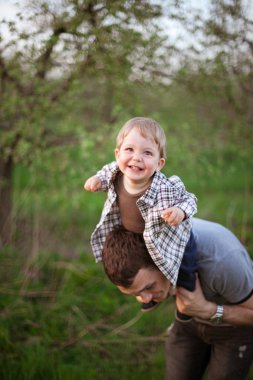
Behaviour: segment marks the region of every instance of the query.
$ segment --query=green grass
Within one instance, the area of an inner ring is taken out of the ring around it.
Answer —
[[[51,156],[46,162],[42,160],[29,169],[19,166],[15,173],[15,181],[13,227],[13,241],[15,249],[5,249],[0,255],[0,378],[4,380],[87,380],[116,380],[163,379],[165,366],[164,335],[166,329],[173,319],[173,305],[167,302],[151,313],[142,314],[136,301],[121,294],[106,278],[100,265],[94,263],[89,243],[90,235],[98,221],[106,194],[91,194],[83,191],[83,181],[112,158],[111,147],[92,161],[92,152],[86,152],[86,160],[82,161],[80,151],[70,152],[70,160],[50,166]],[[183,179],[188,190],[196,194],[198,198],[198,217],[215,221],[224,224],[237,234],[252,255],[253,251],[253,193],[251,152],[237,150],[233,147],[211,147],[207,144],[197,145],[195,140],[181,131],[186,138],[181,140],[182,146],[172,141],[170,153],[164,172],[168,175],[177,174]],[[253,380],[253,370],[248,379]],[[188,149],[187,144],[192,144],[192,150]]]
[[[94,264],[93,258],[83,254],[77,260],[65,259],[55,254],[49,255],[43,254],[23,266],[18,256],[12,252],[2,252],[1,259],[1,312],[0,349],[1,355],[0,378],[4,380],[73,379],[119,379],[162,378],[164,370],[164,333],[172,317],[172,304],[162,305],[158,310],[148,314],[141,313],[139,306],[133,299],[123,296],[105,277],[99,265]],[[129,368],[135,368],[129,376]],[[129,327],[124,325],[132,320]]]
[[[94,264],[93,258],[86,254],[81,254],[78,259],[63,259],[60,255],[54,254],[47,255],[42,254],[24,264],[17,253],[10,251],[3,251],[1,257],[0,269],[2,281],[0,291],[0,378],[4,380],[67,380],[91,379],[100,380],[138,380],[143,378],[150,380],[163,378],[165,369],[165,356],[164,345],[166,329],[173,320],[174,304],[168,301],[150,313],[142,313],[138,303],[130,297],[124,297],[106,278],[99,265]],[[253,378],[251,373],[249,380]]]

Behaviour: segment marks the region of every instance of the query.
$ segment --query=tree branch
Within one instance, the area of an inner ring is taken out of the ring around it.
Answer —
[[[47,42],[47,44],[45,52],[38,58],[37,63],[39,64],[39,68],[37,72],[36,76],[42,79],[44,79],[48,70],[50,64],[50,60],[53,50],[54,47],[58,42],[61,34],[68,32],[65,26],[59,26],[54,30],[51,36]]]

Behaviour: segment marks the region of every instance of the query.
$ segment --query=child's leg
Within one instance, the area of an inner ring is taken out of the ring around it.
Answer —
[[[194,291],[195,290],[196,280],[196,273],[197,269],[196,258],[196,244],[195,239],[193,234],[191,233],[189,240],[186,247],[185,251],[179,271],[177,282],[177,286],[179,286],[184,288],[190,291]],[[177,317],[181,320],[188,320],[192,318],[181,313],[177,310]]]
[[[195,289],[196,277],[197,266],[196,261],[196,244],[195,239],[193,234],[191,233],[189,240],[186,246],[183,258],[180,267],[177,282],[177,286],[183,287],[190,291],[194,291]]]
[[[195,239],[193,234],[191,233],[189,240],[186,247],[180,268],[177,282],[177,286],[183,287],[190,291],[195,291],[196,276],[195,274],[197,269],[196,258],[196,244]],[[142,308],[141,306],[142,311],[150,311],[160,304],[152,301],[148,303],[142,303]],[[177,311],[177,317],[181,320],[188,320],[192,318],[185,315]]]

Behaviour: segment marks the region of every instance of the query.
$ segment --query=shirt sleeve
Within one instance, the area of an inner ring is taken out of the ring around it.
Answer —
[[[174,198],[175,198],[174,206],[176,206],[183,210],[186,216],[186,218],[189,218],[196,214],[197,210],[197,199],[195,195],[194,194],[187,191],[184,184],[178,176],[171,176],[169,179],[170,185],[173,189]]]
[[[253,281],[252,262],[244,249],[240,250],[236,249],[229,252],[229,255],[222,259],[222,263],[218,263],[216,266],[215,275],[213,275],[213,287],[217,293],[222,295],[229,303],[234,304],[239,304],[243,302],[252,294],[253,286]]]
[[[104,191],[104,192],[108,191],[113,175],[117,169],[118,166],[116,161],[114,161],[106,165],[100,170],[96,173],[96,176],[100,179],[101,183],[101,188],[98,190],[100,191]]]

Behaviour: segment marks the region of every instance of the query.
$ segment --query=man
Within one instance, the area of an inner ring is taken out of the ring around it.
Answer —
[[[163,301],[174,291],[176,295],[176,303],[179,311],[193,318],[185,322],[176,319],[168,334],[166,352],[166,380],[197,380],[202,378],[207,367],[208,369],[207,380],[241,380],[246,378],[253,359],[253,263],[245,249],[232,232],[218,224],[194,218],[193,223],[193,231],[197,246],[196,259],[198,267],[198,276],[196,290],[192,293],[183,288],[172,289],[171,283],[155,265],[148,253],[141,234],[137,234],[121,229],[116,230],[109,234],[105,243],[102,257],[104,269],[109,278],[119,289],[122,293],[134,296],[140,302],[146,303],[152,301],[159,303]]]

